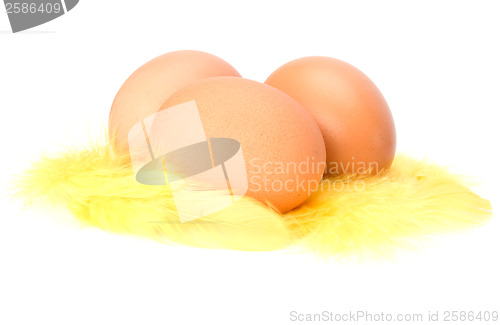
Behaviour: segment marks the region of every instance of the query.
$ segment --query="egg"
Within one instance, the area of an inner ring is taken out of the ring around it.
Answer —
[[[326,146],[326,173],[332,175],[351,173],[363,173],[369,171],[376,173],[390,167],[394,158],[396,147],[396,134],[394,122],[390,109],[382,94],[373,82],[362,72],[350,64],[334,58],[313,56],[302,58],[286,63],[270,75],[265,83],[286,93],[303,105],[314,117],[321,130]]]
[[[115,98],[110,111],[108,126],[109,138],[116,153],[124,155],[128,154],[128,132],[137,123],[158,111],[167,98],[176,91],[192,82],[205,78],[220,76],[226,76],[241,77],[239,73],[228,63],[214,55],[198,51],[184,50],[164,54],[148,62],[135,71],[125,82],[121,87]]]
[[[191,101],[195,101],[205,133],[207,138],[229,138],[238,141],[241,146],[248,183],[248,190],[246,195],[268,204],[280,212],[289,211],[307,199],[317,187],[321,181],[325,165],[325,145],[319,128],[311,115],[302,105],[286,94],[268,85],[247,79],[232,77],[215,77],[194,82],[176,92],[167,99],[160,109],[164,110]]]

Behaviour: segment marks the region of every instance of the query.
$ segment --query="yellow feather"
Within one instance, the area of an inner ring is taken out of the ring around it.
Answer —
[[[44,156],[20,177],[16,185],[18,191],[16,195],[28,204],[38,198],[46,196],[63,202],[75,216],[89,224],[109,231],[142,235],[169,243],[208,248],[219,248],[252,251],[262,251],[286,248],[294,244],[322,255],[333,256],[389,256],[396,247],[407,247],[426,236],[467,228],[484,223],[491,217],[491,207],[488,201],[477,196],[466,187],[462,178],[437,165],[402,155],[398,156],[390,170],[376,176],[362,175],[347,175],[323,180],[318,191],[299,207],[282,216],[271,208],[250,198],[245,197],[228,207],[207,217],[180,224],[172,195],[168,186],[150,186],[137,183],[126,157],[115,157],[108,141],[104,145],[94,144],[88,148],[76,151],[71,150],[58,156]]]
[[[465,186],[463,177],[451,173],[441,166],[424,161],[413,159],[405,155],[398,155],[389,170],[376,176],[366,175],[347,175],[335,178],[324,179],[319,190],[300,207],[284,216],[297,237],[302,237],[306,247],[321,255],[334,255],[340,257],[356,256],[391,257],[397,247],[412,247],[425,237],[464,229],[482,224],[491,218],[491,206],[489,201],[478,196]]]
[[[27,204],[40,197],[47,196],[53,200],[62,201],[76,217],[90,224],[109,231],[134,234],[150,237],[165,242],[184,245],[211,248],[226,248],[250,251],[261,251],[281,249],[290,245],[290,233],[283,218],[273,210],[249,198],[244,197],[231,206],[209,216],[188,222],[180,223],[173,198],[168,186],[149,186],[136,183],[131,164],[123,164],[126,158],[115,157],[109,144],[102,146],[96,145],[80,151],[69,151],[57,157],[44,156],[34,164],[16,184],[19,191],[16,196],[23,198]]]

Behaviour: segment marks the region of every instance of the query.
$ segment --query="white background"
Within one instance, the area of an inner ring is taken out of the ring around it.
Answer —
[[[307,55],[324,55],[342,59],[360,68],[380,87],[393,111],[398,133],[398,151],[432,159],[457,171],[478,178],[482,184],[475,191],[498,205],[500,78],[500,7],[497,1],[250,1],[154,1],[82,0],[76,8],[61,18],[19,34],[11,34],[6,13],[0,12],[0,84],[2,185],[42,151],[54,152],[66,145],[84,145],[104,128],[113,98],[123,82],[135,69],[158,54],[181,49],[195,49],[212,53],[230,62],[246,78],[262,81],[282,63]],[[287,252],[251,253],[171,247],[148,240],[110,234],[94,228],[81,228],[63,207],[53,207],[48,203],[37,204],[32,210],[20,211],[20,204],[2,199],[0,225],[0,324],[289,324],[289,312],[316,313],[326,310],[340,313],[358,310],[392,313],[425,313],[429,310],[500,310],[499,223],[497,216],[486,226],[464,233],[433,239],[421,253],[406,252],[393,262],[348,264],[320,260]]]

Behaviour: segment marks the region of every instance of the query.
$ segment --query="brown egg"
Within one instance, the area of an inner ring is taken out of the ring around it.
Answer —
[[[164,54],[146,63],[133,73],[124,83],[115,98],[109,116],[108,130],[112,145],[118,154],[128,154],[128,133],[132,126],[145,118],[158,111],[161,106],[169,96],[179,89],[194,81],[206,78],[220,76],[229,76],[240,77],[239,73],[229,64],[223,60],[213,55],[198,51],[185,50]]]
[[[395,127],[392,115],[387,103],[380,91],[370,79],[358,69],[343,61],[327,57],[306,57],[289,62],[282,66],[270,75],[265,83],[274,87],[288,94],[304,106],[314,117],[322,132],[326,147],[327,174],[359,173],[370,170],[374,173],[391,166],[395,154],[396,142],[396,136]]]
[[[174,93],[162,106],[162,110],[194,100],[197,106],[203,127],[207,138],[229,138],[237,140],[241,145],[248,182],[248,191],[246,195],[269,204],[281,212],[285,212],[299,205],[316,189],[323,175],[325,163],[325,147],[321,133],[311,114],[291,97],[272,87],[258,82],[241,78],[227,77],[220,77],[201,80],[191,84]]]

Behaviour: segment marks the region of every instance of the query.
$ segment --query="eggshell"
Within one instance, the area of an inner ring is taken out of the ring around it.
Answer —
[[[317,187],[323,175],[325,162],[325,145],[320,131],[312,116],[294,99],[273,87],[254,81],[241,78],[227,77],[217,77],[198,81],[187,86],[174,93],[161,107],[164,109],[195,100],[207,138],[231,138],[240,142],[244,158],[248,182],[248,190],[247,195],[263,202],[268,202],[280,212],[285,212],[297,206],[309,197]]]
[[[206,78],[220,76],[229,76],[240,77],[239,73],[229,64],[223,60],[211,54],[198,51],[185,50],[164,54],[146,63],[133,73],[123,84],[115,98],[110,111],[108,130],[112,145],[118,154],[128,154],[128,133],[133,125],[158,111],[161,106],[169,96],[179,89],[194,81]]]
[[[322,132],[326,147],[327,174],[360,173],[369,170],[375,173],[385,168],[389,168],[394,158],[396,146],[396,133],[393,118],[388,105],[382,94],[372,81],[358,69],[347,63],[337,59],[326,57],[305,57],[287,63],[279,68],[264,82],[288,94],[304,106],[314,117]]]

